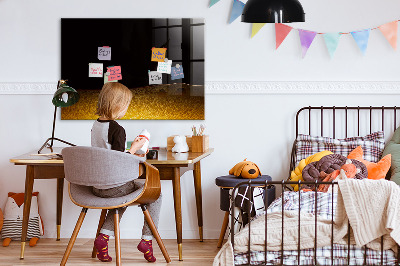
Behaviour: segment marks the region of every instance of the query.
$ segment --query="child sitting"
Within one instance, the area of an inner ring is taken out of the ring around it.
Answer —
[[[126,133],[123,127],[118,124],[115,120],[121,118],[126,114],[129,105],[133,96],[131,91],[125,86],[116,82],[107,82],[103,87],[99,96],[96,114],[100,116],[93,124],[91,132],[91,146],[98,147],[125,152]],[[95,247],[97,250],[97,256],[99,260],[107,262],[112,260],[108,253],[108,245],[109,237],[114,235],[114,222],[113,216],[116,210],[108,210],[106,218],[99,235],[94,242]],[[145,184],[135,181],[138,176],[132,176],[132,181],[118,186],[102,187],[93,187],[92,191],[94,195],[105,198],[120,197],[142,188]],[[142,232],[142,239],[137,247],[139,251],[144,252],[144,258],[151,263],[157,261],[153,254],[152,243],[152,233],[148,224],[145,220]],[[156,226],[158,226],[159,217],[162,198],[160,193],[160,197],[153,203],[147,204],[147,208],[151,215]],[[146,143],[146,138],[136,138],[133,142],[128,152],[135,156],[144,157],[145,154],[139,155],[135,153]],[[118,208],[120,219],[125,211],[126,207]],[[138,158],[138,167],[140,162],[144,158]]]

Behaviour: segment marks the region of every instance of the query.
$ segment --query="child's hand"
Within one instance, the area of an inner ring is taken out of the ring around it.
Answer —
[[[135,154],[137,153],[133,154],[139,157],[146,157],[147,153],[148,155],[149,150],[148,148],[145,154]]]
[[[144,138],[142,138],[136,137],[134,141],[132,142],[131,147],[129,150],[129,151],[131,154],[135,154],[136,152],[137,151],[144,145],[147,140]]]

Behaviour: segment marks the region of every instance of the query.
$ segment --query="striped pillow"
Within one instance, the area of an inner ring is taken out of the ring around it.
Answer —
[[[327,137],[322,137],[299,134],[296,140],[295,153],[295,160],[296,166],[303,159],[320,151],[327,150],[337,154],[340,154],[347,157],[350,152],[358,146],[361,146],[364,152],[364,159],[371,162],[378,162],[381,158],[385,143],[384,142],[384,135],[383,131],[378,131],[362,137],[354,137],[342,139],[335,139]]]
[[[21,240],[22,224],[22,218],[20,218],[13,220],[9,220],[5,219],[3,225],[3,227],[1,233],[2,238],[10,238],[13,240]],[[34,237],[40,238],[39,216],[29,218],[28,226],[27,239],[30,239]]]

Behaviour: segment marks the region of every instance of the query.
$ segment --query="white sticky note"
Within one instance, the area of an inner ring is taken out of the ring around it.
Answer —
[[[101,63],[89,63],[89,77],[103,77],[103,64]]]
[[[111,47],[107,46],[102,46],[104,47],[98,47],[98,59],[101,60],[111,60]]]
[[[158,62],[157,72],[162,73],[170,74],[171,72],[171,70],[172,60],[168,60],[168,62]]]
[[[150,71],[148,72],[149,78],[149,83],[150,85],[155,84],[162,84],[162,73],[160,73],[156,71]]]

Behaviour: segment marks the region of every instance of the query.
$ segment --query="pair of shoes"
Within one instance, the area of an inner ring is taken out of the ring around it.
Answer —
[[[156,260],[156,259],[153,254],[152,241],[153,240],[148,240],[142,239],[140,243],[138,244],[137,249],[143,253],[144,253],[144,258],[149,262],[155,262]]]
[[[95,239],[94,244],[95,247],[97,251],[97,258],[101,261],[106,262],[110,262],[112,261],[112,257],[109,256],[108,251],[108,246],[109,236],[104,234],[100,233],[98,237]]]

